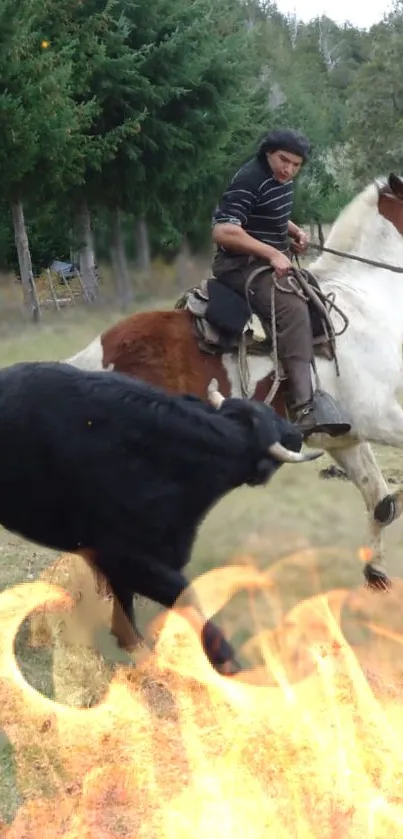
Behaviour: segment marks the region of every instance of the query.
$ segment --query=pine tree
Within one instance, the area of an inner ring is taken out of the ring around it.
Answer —
[[[36,321],[40,317],[32,280],[32,266],[24,215],[24,199],[34,192],[46,197],[46,190],[62,188],[67,179],[80,177],[76,159],[80,153],[82,128],[89,116],[87,109],[77,107],[71,95],[71,49],[69,44],[56,53],[44,36],[41,25],[43,6],[41,0],[22,0],[17,4],[4,0],[0,1],[0,189],[2,196],[10,204],[25,305]]]

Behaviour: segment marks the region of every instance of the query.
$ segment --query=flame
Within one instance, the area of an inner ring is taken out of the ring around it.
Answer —
[[[14,747],[19,789],[24,800],[12,824],[0,828],[1,839],[117,839],[122,836],[139,839],[215,839],[219,837],[250,839],[338,839],[342,837],[378,839],[403,835],[403,716],[401,706],[403,667],[403,636],[399,631],[403,584],[397,579],[389,596],[362,588],[315,594],[283,611],[274,628],[260,630],[241,649],[253,666],[235,678],[221,677],[212,669],[201,648],[197,621],[180,605],[153,625],[159,631],[154,652],[136,668],[119,667],[102,701],[92,709],[76,709],[45,698],[24,681],[13,652],[15,636],[26,615],[46,604],[47,608],[68,608],[72,601],[61,588],[40,582],[18,586],[0,594],[0,695],[2,726]],[[253,567],[253,560],[243,556],[243,563],[209,572],[195,582],[196,593],[208,616],[215,613],[242,589],[265,598],[267,609],[278,616],[282,605],[274,565],[265,573]],[[305,574],[307,550],[293,557]],[[47,781],[47,796],[35,785],[39,776]],[[356,635],[354,643],[346,639],[353,627]]]
[[[373,557],[374,553],[373,549],[371,547],[367,546],[363,546],[358,549],[358,556],[360,560],[364,563],[366,563],[370,562]]]

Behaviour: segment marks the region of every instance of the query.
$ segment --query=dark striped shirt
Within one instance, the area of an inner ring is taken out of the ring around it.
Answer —
[[[293,181],[282,184],[276,180],[266,159],[258,156],[243,165],[235,175],[223,195],[213,215],[213,225],[217,223],[229,223],[242,226],[248,234],[261,241],[274,247],[283,253],[289,247],[288,236],[288,223],[291,213],[293,201]],[[225,251],[220,246],[218,250]]]

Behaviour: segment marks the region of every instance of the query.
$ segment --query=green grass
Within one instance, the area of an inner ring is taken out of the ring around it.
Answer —
[[[188,573],[193,578],[213,568],[225,565],[248,554],[260,568],[286,557],[275,573],[284,611],[316,591],[344,587],[351,588],[362,585],[362,567],[357,560],[357,550],[366,540],[366,514],[361,497],[352,485],[343,481],[322,481],[317,472],[332,461],[325,457],[318,462],[299,466],[285,465],[266,488],[243,488],[232,493],[211,511],[200,530]],[[104,327],[122,316],[116,311],[90,311],[82,309],[63,313],[58,317],[47,317],[42,325],[3,329],[0,333],[0,366],[23,360],[63,358],[81,349]],[[54,553],[31,545],[0,529],[0,591],[36,578],[55,557]],[[53,695],[52,670],[52,650],[33,650],[27,646],[27,628],[25,624],[17,635],[16,652],[23,674],[32,685],[49,697]],[[17,787],[12,747],[4,733],[0,738],[0,819],[11,821],[21,800]],[[241,593],[234,597],[222,619],[223,625],[232,626],[233,640],[240,645],[256,631],[251,622],[247,595]],[[386,531],[387,556],[391,575],[401,577],[403,519]],[[387,474],[403,472],[403,455],[398,451],[377,449],[378,461]],[[260,625],[274,626],[278,618],[278,609],[261,595],[255,600]],[[148,605],[139,609],[140,627],[156,610]],[[114,649],[104,646],[112,669],[116,658]],[[46,794],[49,779],[43,778],[42,793]],[[302,552],[310,547],[315,549],[313,553]]]
[[[23,801],[17,786],[17,778],[13,746],[0,728],[0,820],[7,822],[11,822],[15,816],[17,809]]]

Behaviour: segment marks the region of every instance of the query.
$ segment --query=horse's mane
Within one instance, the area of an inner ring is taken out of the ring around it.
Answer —
[[[359,246],[369,231],[373,229],[372,225],[378,217],[382,221],[378,212],[378,188],[383,186],[387,182],[387,178],[380,178],[368,185],[343,208],[333,225],[324,243],[329,248],[345,252],[357,253]],[[323,253],[309,266],[316,275],[326,275],[335,270],[340,268],[340,258],[331,254]]]

